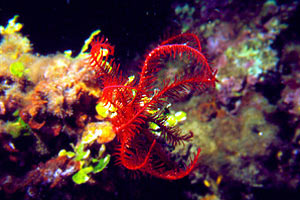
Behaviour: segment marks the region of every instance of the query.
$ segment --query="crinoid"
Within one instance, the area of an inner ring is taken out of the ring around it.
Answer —
[[[119,69],[111,57],[114,53],[114,48],[108,43],[107,39],[102,38],[93,41],[90,56],[90,66],[97,74],[103,86],[103,94],[99,101],[105,105],[110,107],[113,112],[107,119],[112,123],[115,132],[117,136],[118,145],[116,155],[120,164],[130,170],[138,170],[163,179],[174,180],[182,178],[190,173],[196,164],[200,153],[200,148],[187,165],[180,165],[171,159],[169,153],[166,152],[166,146],[175,146],[193,137],[192,133],[185,134],[181,134],[179,128],[172,126],[168,126],[166,122],[167,118],[163,111],[164,107],[171,101],[180,99],[184,97],[192,91],[203,91],[206,87],[215,87],[215,73],[209,66],[205,57],[201,52],[201,46],[199,40],[196,35],[190,33],[186,33],[169,38],[154,49],[147,55],[138,78],[124,78]],[[187,65],[184,73],[178,74],[171,80],[164,80],[159,89],[157,75],[166,59],[183,59],[183,57],[188,59],[192,64]],[[153,124],[156,127],[154,131]]]

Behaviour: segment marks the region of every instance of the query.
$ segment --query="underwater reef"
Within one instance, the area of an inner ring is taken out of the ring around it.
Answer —
[[[76,55],[70,50],[47,55],[35,54],[33,44],[22,32],[23,25],[17,14],[0,27],[1,40],[0,49],[0,199],[185,199],[200,200],[239,199],[243,200],[274,199],[300,199],[300,40],[297,25],[300,8],[298,1],[278,1],[274,0],[241,2],[237,0],[226,1],[192,0],[172,2],[174,24],[170,24],[172,32],[159,42],[155,40],[145,55],[139,55],[132,62],[133,68],[122,66],[114,52],[120,47],[112,45],[109,35],[103,35],[100,30],[92,32]]]

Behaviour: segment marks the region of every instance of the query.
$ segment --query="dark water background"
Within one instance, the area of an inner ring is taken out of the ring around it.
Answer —
[[[116,57],[121,59],[124,62],[143,52],[151,42],[156,41],[162,36],[166,28],[172,22],[171,18],[173,11],[171,5],[173,0],[154,0],[148,1],[128,0],[124,1],[120,0],[111,0],[107,1],[101,0],[88,0],[84,1],[80,0],[55,0],[48,1],[0,0],[0,24],[6,24],[8,20],[18,13],[20,17],[18,21],[25,25],[21,32],[28,37],[33,45],[34,51],[43,54],[55,53],[58,51],[62,52],[67,49],[72,49],[75,54],[79,52],[85,39],[96,29],[101,29],[103,35],[105,35],[113,45],[117,46],[116,51]]]

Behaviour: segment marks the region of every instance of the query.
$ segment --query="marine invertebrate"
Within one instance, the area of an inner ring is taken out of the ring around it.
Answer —
[[[43,62],[38,64],[36,67],[45,68],[43,75],[44,79],[37,82],[31,94],[28,93],[25,105],[20,111],[20,115],[25,122],[29,124],[30,127],[41,135],[50,135],[55,136],[59,135],[63,127],[67,127],[67,124],[73,124],[73,119],[68,122],[68,119],[74,118],[76,123],[76,128],[83,129],[87,121],[83,120],[83,115],[86,115],[87,110],[82,110],[83,107],[79,106],[89,102],[96,102],[100,95],[99,85],[95,84],[93,79],[88,77],[94,77],[93,74],[86,69],[83,59],[70,60],[62,55],[58,55],[52,58],[41,58]],[[68,134],[76,134],[77,131],[64,131]]]
[[[177,127],[171,126],[165,123],[167,119],[164,110],[167,104],[173,100],[180,100],[192,91],[190,90],[201,91],[206,88],[215,86],[215,73],[209,66],[206,59],[201,52],[201,46],[198,38],[194,34],[186,33],[169,38],[154,49],[147,55],[138,79],[134,77],[124,78],[121,73],[118,66],[111,57],[114,53],[114,47],[110,45],[106,39],[102,38],[93,41],[90,58],[90,66],[97,74],[101,82],[103,91],[102,96],[99,101],[110,108],[111,112],[106,119],[110,121],[116,134],[118,144],[117,153],[118,163],[130,170],[137,170],[160,178],[172,180],[179,179],[189,174],[195,166],[200,153],[200,148],[188,166],[180,167],[180,165],[172,160],[165,152],[167,144],[174,147],[186,140],[192,139],[193,133],[182,134]],[[176,74],[173,80],[165,80],[160,88],[158,85],[158,81],[156,76],[162,68],[164,61],[174,58],[187,58],[191,62],[186,66],[185,73]],[[155,130],[151,128],[154,123],[157,127]]]

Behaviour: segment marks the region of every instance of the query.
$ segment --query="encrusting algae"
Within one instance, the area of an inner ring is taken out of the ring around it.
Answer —
[[[283,2],[274,0],[258,1],[221,1],[204,1],[194,0],[187,3],[175,3],[176,8],[174,12],[183,32],[189,32],[198,33],[204,44],[204,50],[213,67],[218,70],[217,76],[216,91],[194,97],[189,102],[176,105],[178,109],[187,112],[187,120],[181,127],[184,131],[192,130],[195,136],[191,143],[199,145],[202,149],[200,157],[201,163],[191,178],[192,185],[197,186],[202,185],[201,189],[207,188],[206,192],[200,192],[192,189],[187,189],[188,199],[206,199],[211,196],[220,199],[282,199],[289,195],[293,199],[299,199],[299,146],[299,60],[299,37],[291,37],[298,26],[294,21],[298,17],[299,5],[298,1]],[[223,177],[221,183],[216,184],[219,177]]]
[[[99,148],[99,154],[94,157],[85,154],[90,151],[84,149],[86,142],[73,146],[76,156],[70,156],[70,153],[63,153],[65,144],[55,145],[48,145],[52,142],[60,139],[56,138],[61,134],[66,134],[72,139],[68,142],[78,141],[86,125],[96,118],[91,117],[96,115],[95,108],[90,106],[96,103],[101,94],[100,85],[94,78],[94,73],[88,69],[86,61],[88,54],[84,52],[87,45],[75,59],[66,54],[59,54],[51,56],[45,56],[35,55],[31,53],[32,49],[29,40],[19,32],[23,25],[16,22],[18,15],[11,19],[6,27],[0,27],[1,34],[3,38],[0,48],[1,52],[0,58],[1,62],[0,78],[1,80],[1,94],[0,98],[1,106],[1,142],[10,156],[7,159],[15,165],[17,170],[20,164],[25,165],[31,164],[23,160],[21,153],[22,149],[15,145],[15,139],[29,140],[35,144],[31,150],[32,156],[45,156],[51,158],[48,162],[39,164],[38,168],[31,171],[24,171],[23,177],[14,177],[14,173],[0,178],[7,181],[1,181],[1,185],[7,193],[13,193],[17,191],[22,191],[29,187],[36,186],[47,183],[51,188],[61,184],[65,178],[73,175],[74,182],[80,184],[89,180],[87,173],[91,172],[96,173],[102,171],[109,161],[109,154],[104,154],[105,147]],[[51,157],[55,151],[58,157]],[[104,141],[98,138],[102,145]],[[93,169],[87,172],[86,168]],[[60,174],[55,175],[58,169]],[[30,147],[26,146],[22,148],[28,149]],[[99,135],[96,137],[103,137]]]

